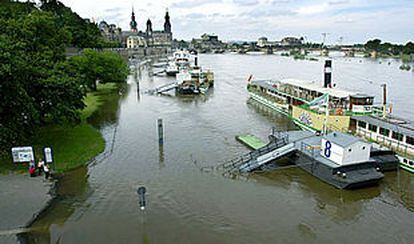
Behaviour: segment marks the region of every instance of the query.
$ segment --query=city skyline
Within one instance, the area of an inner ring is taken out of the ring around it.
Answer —
[[[285,36],[304,36],[306,41],[322,42],[322,33],[329,33],[326,42],[330,44],[338,43],[342,39],[342,44],[363,43],[369,39],[378,38],[385,41],[396,43],[403,43],[414,40],[414,34],[411,30],[414,25],[414,19],[410,16],[414,9],[414,2],[407,0],[397,0],[392,2],[385,0],[374,1],[366,0],[318,0],[314,1],[304,0],[187,0],[145,1],[119,0],[115,6],[113,1],[103,0],[97,5],[92,1],[70,0],[61,0],[64,4],[70,7],[84,18],[92,18],[98,21],[104,20],[118,25],[124,30],[128,30],[132,6],[134,7],[139,29],[144,31],[146,22],[149,17],[156,28],[161,28],[165,11],[168,7],[170,12],[174,38],[187,40],[205,33],[215,33],[222,39],[226,41],[237,40],[256,40],[263,35],[272,40],[278,40]]]

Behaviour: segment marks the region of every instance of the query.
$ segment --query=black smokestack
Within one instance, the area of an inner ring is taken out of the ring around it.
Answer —
[[[198,58],[199,57],[195,56],[194,63],[197,68],[198,65]]]
[[[325,61],[324,72],[324,87],[327,88],[332,88],[332,60],[327,60]]]

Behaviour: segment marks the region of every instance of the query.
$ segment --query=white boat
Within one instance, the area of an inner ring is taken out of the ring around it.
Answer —
[[[190,65],[191,61],[190,60],[191,56],[189,52],[186,50],[181,50],[174,52],[174,53],[167,65],[165,70],[168,76],[176,76],[176,74],[178,74],[180,69],[186,68]]]

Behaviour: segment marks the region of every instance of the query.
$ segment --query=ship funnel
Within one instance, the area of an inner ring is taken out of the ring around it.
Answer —
[[[198,58],[199,57],[195,56],[194,60],[194,64],[197,68],[198,64]]]
[[[332,88],[332,60],[325,60],[324,73],[324,87],[327,88]]]

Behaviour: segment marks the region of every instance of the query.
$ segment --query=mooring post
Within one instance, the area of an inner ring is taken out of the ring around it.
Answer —
[[[146,188],[141,186],[141,187],[138,188],[137,192],[139,196],[139,205],[141,210],[145,210],[146,202],[145,198]]]
[[[163,123],[162,119],[158,119],[158,130],[159,144],[162,145],[164,141],[163,136],[164,132],[163,134]]]

